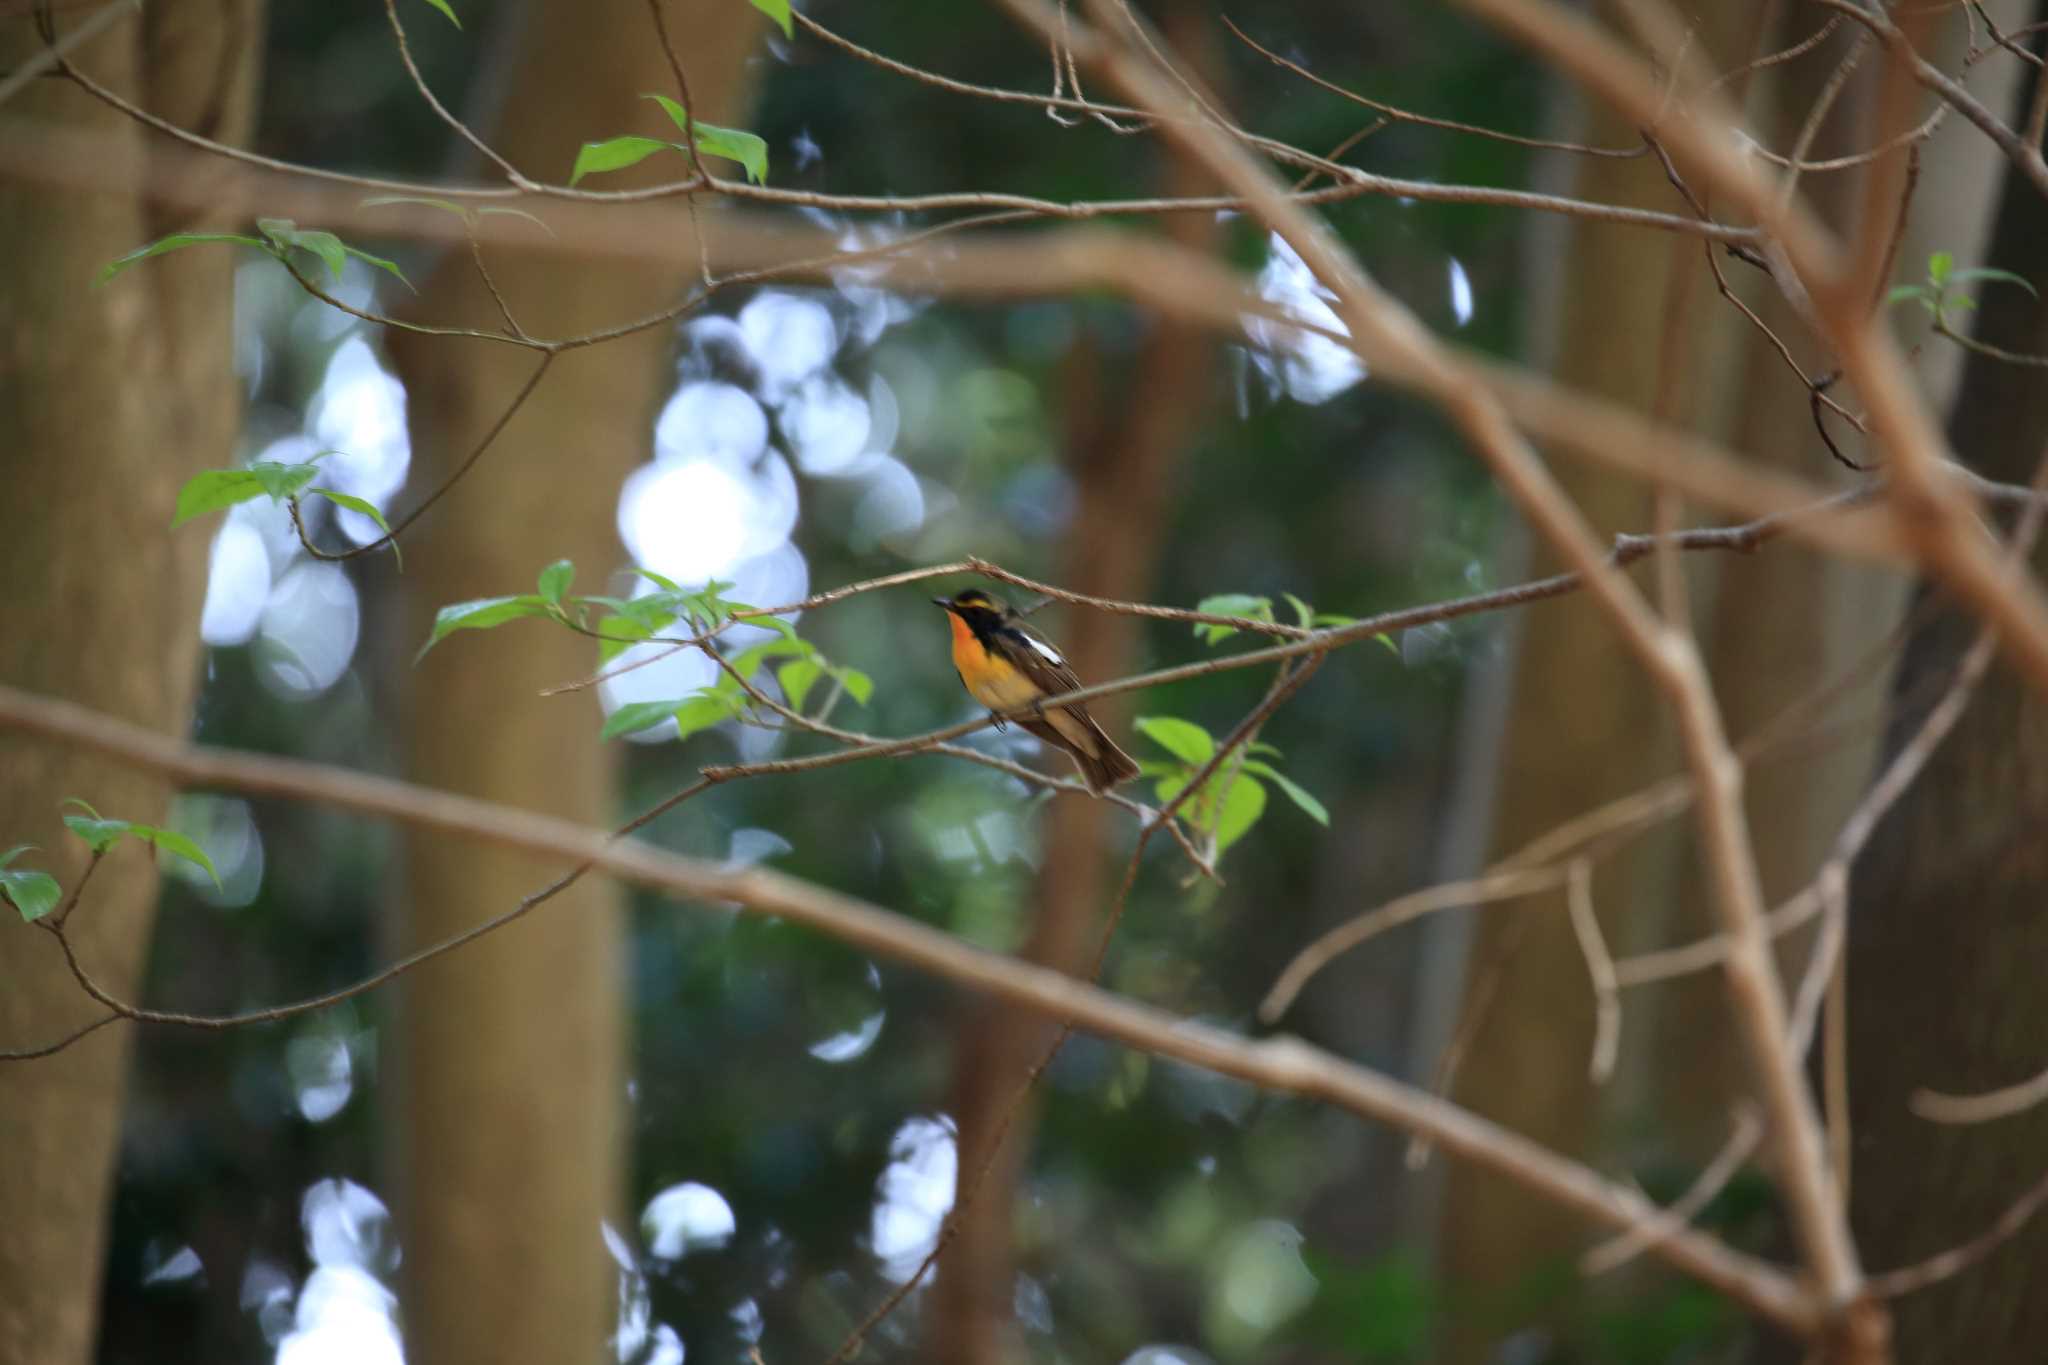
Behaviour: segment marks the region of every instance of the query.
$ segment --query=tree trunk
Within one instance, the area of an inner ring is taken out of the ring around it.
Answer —
[[[1141,345],[1129,387],[1102,392],[1096,356],[1085,340],[1067,367],[1075,512],[1057,582],[1075,592],[1131,600],[1144,599],[1154,573],[1176,466],[1213,400],[1217,370],[1214,339],[1200,327],[1159,320]],[[972,1002],[955,1062],[953,1111],[959,1127],[959,1179],[962,1190],[989,1159],[989,1145],[1015,1105],[1018,1111],[942,1265],[931,1308],[932,1358],[981,1365],[1024,1358],[1011,1321],[1014,1289],[1013,1203],[1037,1111],[1037,1096],[1019,1101],[1021,1085],[1054,1037],[1054,1029],[990,1002]],[[1102,801],[1061,794],[1046,809],[1036,916],[1021,956],[1079,976],[1089,971],[1108,891],[1111,819],[1125,818]],[[1139,618],[1070,609],[1062,617],[1059,641],[1080,678],[1090,682],[1125,676],[1140,666]],[[1173,7],[1166,32],[1181,56],[1212,80],[1216,63],[1207,21],[1186,5]],[[1217,225],[1205,215],[1167,217],[1163,230],[1183,246],[1208,250],[1217,240]],[[1173,154],[1162,193],[1193,196],[1214,189],[1183,155]],[[1091,703],[1091,711],[1115,737],[1126,735],[1127,697]]]
[[[1520,637],[1495,795],[1491,857],[1501,857],[1568,817],[1647,784],[1670,769],[1675,749],[1661,703],[1610,623],[1583,597],[1530,606],[1515,625]],[[1466,1010],[1483,1009],[1464,1049],[1452,1094],[1457,1101],[1557,1151],[1583,1155],[1595,1141],[1599,1103],[1588,1077],[1594,1003],[1561,891],[1483,911],[1469,956]],[[1666,240],[1636,230],[1589,222],[1574,224],[1565,256],[1555,348],[1558,381],[1647,410],[1656,388],[1656,359],[1673,256]],[[1568,1254],[1583,1236],[1581,1223],[1508,1179],[1464,1166],[1446,1169],[1439,1264],[1449,1284],[1491,1296],[1507,1294],[1545,1261]],[[1651,501],[1642,484],[1581,465],[1556,470],[1565,488],[1599,531],[1641,530],[1648,525]],[[1670,208],[1671,192],[1653,170],[1633,161],[1584,160],[1573,192],[1583,198]],[[1598,904],[1610,912],[1669,892],[1667,852],[1643,846],[1605,865],[1596,881]],[[1481,1359],[1508,1323],[1490,1314],[1463,1316],[1447,1326],[1448,1360]],[[1585,136],[1607,146],[1635,139],[1636,130],[1603,113],[1593,118]],[[1527,568],[1533,575],[1556,571],[1552,557],[1541,552]]]
[[[407,1350],[421,1360],[505,1364],[594,1360],[615,1326],[618,1286],[598,1230],[622,1202],[623,982],[617,894],[602,882],[584,882],[519,923],[407,977],[391,1057],[404,1100],[393,1108],[401,1166]],[[661,328],[560,358],[493,447],[407,541],[408,643],[425,639],[435,609],[453,601],[530,589],[539,568],[560,557],[576,560],[591,591],[623,557],[613,526],[622,478],[650,455],[653,420],[670,376],[673,330]],[[590,693],[543,701],[538,689],[588,673],[595,655],[587,641],[537,625],[451,640],[409,676],[409,778],[590,824],[614,819],[613,769]],[[492,145],[535,177],[564,180],[581,142],[649,127],[644,91],[673,91],[673,79],[645,3],[610,0],[599,5],[530,5]],[[475,445],[534,369],[533,353],[476,341],[407,337],[392,344],[408,388],[417,490],[435,486]],[[629,319],[680,293],[698,271],[695,242],[679,239],[668,267],[630,269],[552,254],[492,251],[488,264],[515,317],[535,336],[563,337]],[[400,948],[429,944],[508,908],[564,869],[433,838],[408,846]],[[745,56],[764,37],[763,16],[747,6],[698,0],[668,10],[698,116],[728,125],[738,121]],[[417,308],[425,320],[494,329],[502,322],[466,252],[446,257]],[[651,179],[680,173],[674,162],[643,168]]]
[[[2048,702],[2029,684],[1995,664],[1953,734],[1872,838],[1854,873],[1848,961],[1854,1225],[1868,1265],[1881,1272],[1975,1238],[2042,1177],[2048,1108],[1981,1127],[1940,1127],[1910,1113],[1907,1100],[1920,1087],[1965,1093],[2011,1084],[2048,1066],[2048,1018],[2037,978],[2048,935],[2040,901],[2048,872]],[[2048,1304],[2038,1289],[2048,1258],[2048,1226],[2037,1219],[1979,1266],[1894,1304],[1897,1359],[2019,1363],[2039,1360]],[[2027,481],[2042,459],[2048,400],[2038,369],[1972,356],[1948,429],[1959,459],[1993,479]],[[1888,750],[1897,750],[1968,646],[1975,619],[1948,609],[1913,634],[1900,666]],[[1980,263],[2048,281],[2048,202],[2020,176],[2008,172],[1992,247]],[[2032,355],[2048,353],[2048,309],[2016,285],[1981,287],[1974,335],[1985,342]],[[2036,548],[2034,570],[2048,569],[2048,553]]]
[[[173,229],[227,225],[165,221],[134,193],[92,194],[0,183],[0,258],[7,262],[0,308],[0,470],[0,579],[9,585],[0,674],[9,684],[82,703],[172,734],[184,733],[197,682],[208,538],[202,527],[168,530],[179,486],[196,471],[231,464],[240,403],[230,332],[234,259],[227,249],[200,249],[142,267],[96,291],[91,282],[105,262]],[[51,1058],[0,1069],[0,1359],[75,1365],[93,1358],[128,1034],[116,1025]],[[254,0],[217,0],[144,10],[74,52],[81,70],[165,117],[231,143],[246,137],[262,22]],[[24,859],[73,885],[86,863],[83,846],[59,825],[58,801],[76,794],[111,816],[156,822],[168,797],[163,785],[116,765],[36,742],[0,740],[0,845],[31,841],[43,850]],[[70,924],[82,960],[109,990],[133,1000],[147,949],[158,884],[154,860],[136,846],[110,854]],[[22,924],[10,906],[0,916],[0,1036],[9,1047],[50,1042],[98,1013],[68,971],[54,941]],[[49,77],[20,92],[8,114],[148,146],[142,129],[67,81]],[[0,19],[0,69],[11,71],[41,46],[27,17]]]
[[[1693,577],[1711,586],[1713,604],[1700,629],[1728,732],[1739,738],[1756,734],[1799,696],[1866,659],[1896,624],[1908,592],[1898,573],[1781,543],[1763,554],[1693,562]],[[1748,1065],[1728,1028],[1727,984],[1719,973],[1700,973],[1642,995],[1640,1014],[1656,1043],[1640,1050],[1646,1061],[1626,1089],[1628,1116],[1653,1116],[1656,1139],[1631,1154],[1636,1162],[1702,1166],[1726,1137],[1730,1104],[1750,1087]],[[1876,732],[1850,730],[1823,750],[1762,757],[1746,773],[1745,802],[1764,892],[1773,904],[1806,884],[1863,789],[1879,744]],[[1769,340],[1745,325],[1722,425],[1734,447],[1811,479],[1841,474],[1815,430],[1806,392]],[[1987,235],[2000,162],[1990,155],[1925,157],[1898,254],[1897,276],[1915,279],[1930,250],[1946,249],[1971,258]],[[1808,114],[1820,79],[1847,51],[1839,40],[1763,81],[1751,120],[1778,147],[1790,147]],[[1815,160],[1861,151],[1885,139],[1876,125],[1878,64],[1869,51],[1808,155]],[[1811,375],[1826,373],[1832,363],[1775,288],[1755,288],[1757,271],[1731,262],[1723,269]],[[1829,225],[1850,232],[1863,205],[1866,171],[1808,173],[1801,192]],[[1933,401],[1945,404],[1962,370],[1955,347],[1923,348],[1915,363]],[[1700,879],[1692,878],[1665,941],[1694,938],[1718,927]],[[1876,706],[1890,670],[1880,664],[1815,720]],[[1927,49],[1928,58],[1950,69],[1962,59],[1966,30],[1958,15]],[[2009,99],[2019,66],[1984,71],[1973,91],[1999,108]],[[1788,7],[1770,47],[1783,49],[1812,31],[1811,15]],[[1831,414],[1828,421],[1846,455],[1861,459],[1870,445]],[[1804,958],[1803,946],[1783,958],[1793,971]],[[1997,13],[1998,23],[2019,25],[2015,14]]]

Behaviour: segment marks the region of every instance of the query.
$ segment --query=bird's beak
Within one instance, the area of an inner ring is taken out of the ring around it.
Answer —
[[[935,597],[931,600],[934,605],[937,605],[949,612],[953,611],[953,604],[949,599],[942,597]]]

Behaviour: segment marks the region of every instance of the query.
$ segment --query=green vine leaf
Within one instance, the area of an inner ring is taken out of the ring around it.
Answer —
[[[570,185],[574,187],[585,175],[627,168],[657,152],[674,147],[674,143],[636,135],[626,135],[599,142],[586,142],[581,148],[572,169]]]
[[[777,674],[787,705],[793,710],[801,712],[812,688],[823,676],[823,665],[814,657],[804,657],[782,666]]]
[[[551,615],[551,605],[534,593],[517,596],[477,599],[444,607],[437,613],[429,638],[415,657],[415,663],[449,634],[459,630],[490,629],[517,619]]]
[[[549,604],[560,605],[573,581],[575,571],[573,563],[566,558],[550,564],[540,572],[538,579],[538,595]]]
[[[399,567],[402,572],[402,552],[385,517],[375,505],[357,496],[321,487],[314,487],[306,490],[309,494],[321,497],[337,505],[365,516],[375,524],[387,539]]]
[[[292,249],[305,250],[326,264],[335,281],[341,280],[348,257],[352,256],[393,275],[410,290],[417,292],[397,265],[389,259],[377,256],[349,245],[333,233],[322,230],[297,228],[292,219],[260,218],[256,224],[280,256]]]
[[[1330,823],[1328,811],[1316,797],[1269,764],[1258,760],[1248,760],[1244,765],[1245,771],[1259,774],[1274,782],[1293,803],[1318,823],[1327,828]]]
[[[170,235],[136,249],[107,263],[100,271],[94,282],[95,287],[102,285],[132,265],[149,258],[194,245],[208,243],[228,243],[266,249],[268,245],[260,239],[239,234],[213,233],[179,233]]]
[[[46,915],[58,905],[62,895],[59,883],[47,873],[28,869],[13,869],[8,866],[23,853],[35,851],[35,846],[22,844],[0,853],[0,895],[13,903],[26,922],[32,922]]]
[[[625,703],[608,716],[601,731],[601,739],[607,740],[646,729],[670,718],[686,699],[677,698],[668,700]]]
[[[187,481],[180,491],[172,524],[173,528],[195,517],[267,494],[275,501],[282,502],[297,494],[317,476],[317,461],[338,452],[329,450],[316,453],[303,463],[294,464],[260,461],[244,469],[202,471]]]
[[[1212,736],[1199,725],[1172,716],[1147,716],[1138,718],[1133,722],[1134,728],[1186,763],[1197,766],[1205,763],[1214,755],[1215,745]]]
[[[1274,620],[1271,600],[1263,596],[1235,593],[1214,595],[1201,600],[1195,610],[1207,614],[1235,616],[1269,622]],[[1237,633],[1237,627],[1213,623],[1195,623],[1193,629],[1195,636],[1212,646]]]
[[[427,3],[440,12],[458,29],[462,28],[461,22],[447,0],[427,0]]]
[[[105,854],[124,837],[138,838],[165,852],[201,867],[219,887],[220,878],[209,856],[190,838],[177,832],[142,823],[103,817],[86,801],[69,797],[64,804],[78,806],[85,814],[65,814],[62,818],[66,827],[86,842],[95,854]]]
[[[768,150],[766,142],[754,133],[707,123],[701,119],[691,119],[679,102],[661,94],[650,94],[644,97],[657,101],[679,129],[690,132],[700,153],[721,157],[739,163],[754,183],[765,184],[768,172]]]
[[[830,671],[847,694],[860,706],[867,706],[872,696],[874,685],[870,676],[862,670],[848,666],[834,666]]]
[[[793,39],[793,22],[789,0],[749,0],[753,6],[776,22],[781,27],[786,39]]]

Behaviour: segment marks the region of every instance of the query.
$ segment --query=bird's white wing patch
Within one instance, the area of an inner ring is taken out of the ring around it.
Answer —
[[[1037,653],[1056,667],[1065,667],[1065,662],[1062,656],[1049,644],[1033,635],[1020,632],[1025,640]]]

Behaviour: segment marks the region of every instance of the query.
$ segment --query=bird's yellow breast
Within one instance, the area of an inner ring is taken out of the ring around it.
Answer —
[[[999,655],[989,651],[964,621],[955,616],[951,618],[953,659],[964,686],[977,702],[993,711],[1007,711],[1026,707],[1043,694],[1021,670]]]

